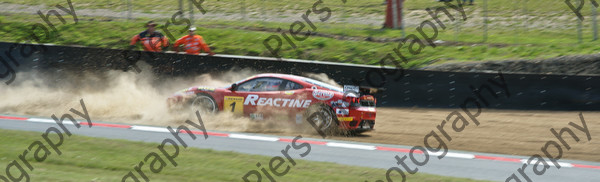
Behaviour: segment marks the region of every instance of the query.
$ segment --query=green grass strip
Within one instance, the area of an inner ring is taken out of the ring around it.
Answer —
[[[24,165],[23,167],[33,181],[119,181],[150,152],[161,154],[157,148],[158,143],[148,143],[88,137],[75,135],[69,136],[64,135],[64,142],[59,148],[63,155],[58,155],[50,148],[51,153],[42,162],[37,162],[33,156],[34,151],[29,151],[25,157],[33,167],[33,171],[28,170]],[[242,181],[241,177],[249,171],[259,169],[254,165],[258,162],[268,167],[269,160],[273,157],[268,156],[250,155],[232,152],[225,152],[206,149],[189,148],[185,149],[180,145],[179,155],[174,159],[178,164],[175,168],[169,161],[162,156],[166,164],[159,173],[154,173],[150,171],[147,163],[141,168],[151,181]],[[362,167],[356,167],[324,162],[316,162],[301,160],[301,156],[290,154],[296,162],[295,167],[286,161],[283,166],[289,165],[291,168],[288,173],[280,177],[275,176],[276,181],[359,181],[379,179],[385,178],[385,170]],[[0,130],[0,144],[2,148],[0,152],[0,166],[4,168],[15,159],[23,165],[18,157],[35,141],[40,141],[44,144],[49,145],[41,138],[41,133],[9,130]],[[461,178],[447,177],[419,173],[409,176],[410,181],[475,181]],[[13,167],[12,172],[16,177],[21,173]],[[45,152],[41,150],[38,156],[42,156]],[[195,141],[202,142],[202,136]],[[3,169],[0,175],[6,176]],[[267,180],[264,175],[262,180]],[[286,146],[282,143],[282,149]],[[169,152],[174,149],[168,148]]]

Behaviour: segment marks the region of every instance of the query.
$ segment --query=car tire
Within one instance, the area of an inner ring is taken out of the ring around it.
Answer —
[[[219,109],[217,104],[215,100],[210,95],[206,94],[198,94],[196,97],[190,100],[190,109],[194,112],[198,111],[202,114],[212,114],[217,113]]]
[[[307,119],[310,125],[311,124],[313,129],[316,130],[319,134],[330,135],[338,135],[341,131],[338,126],[338,122],[337,117],[333,110],[329,106],[320,104],[321,105],[315,105],[307,109],[306,116]]]

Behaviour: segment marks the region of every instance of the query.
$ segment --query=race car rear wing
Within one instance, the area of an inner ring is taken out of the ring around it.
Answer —
[[[358,97],[362,95],[371,95],[376,93],[380,91],[384,91],[386,89],[384,88],[379,88],[363,86],[348,85],[344,85],[343,89],[344,95],[354,94],[357,98]]]

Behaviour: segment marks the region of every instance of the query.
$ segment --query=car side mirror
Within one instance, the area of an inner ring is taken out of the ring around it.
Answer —
[[[237,84],[235,83],[234,82],[231,86],[230,90],[233,91],[235,91],[237,88]]]

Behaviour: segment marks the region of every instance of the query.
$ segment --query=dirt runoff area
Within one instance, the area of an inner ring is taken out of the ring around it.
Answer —
[[[571,159],[600,162],[600,112],[582,112],[583,116],[591,137],[589,142],[586,133],[569,124],[571,122],[576,125],[583,127],[579,115],[580,111],[526,111],[504,110],[490,110],[483,109],[477,119],[480,123],[478,127],[463,112],[459,111],[470,123],[460,132],[455,132],[452,127],[452,123],[457,117],[453,115],[443,128],[452,140],[448,142],[437,128],[448,115],[457,110],[453,109],[396,108],[378,108],[375,131],[364,133],[364,135],[351,137],[331,137],[331,139],[374,143],[420,146],[424,146],[424,137],[433,130],[439,135],[450,150],[460,150],[491,153],[530,156],[536,154],[544,155],[542,149],[548,141],[555,141],[561,146],[563,155],[561,159]],[[569,128],[579,139],[578,143],[566,132],[562,133],[564,140],[571,148],[567,149],[551,132],[552,127],[558,133],[565,127]],[[553,145],[549,145],[547,151],[552,154],[558,153]],[[430,144],[435,148],[438,144],[434,139],[430,139]],[[309,137],[320,137],[317,135]]]

